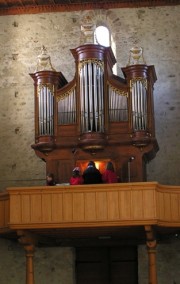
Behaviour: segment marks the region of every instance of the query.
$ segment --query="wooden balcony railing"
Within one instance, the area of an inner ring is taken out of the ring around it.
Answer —
[[[6,232],[9,231],[9,220],[10,222],[9,213],[9,196],[8,192],[4,192],[6,193],[0,193],[0,233]]]
[[[30,229],[71,228],[94,227],[100,227],[154,225],[168,227],[180,227],[180,186],[167,186],[161,185],[156,182],[142,182],[140,183],[124,183],[112,184],[92,185],[70,186],[65,185],[52,187],[15,187],[7,188],[7,193],[0,193],[0,233],[7,230]]]

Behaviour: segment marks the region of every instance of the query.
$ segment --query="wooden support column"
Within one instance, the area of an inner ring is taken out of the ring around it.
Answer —
[[[34,246],[32,245],[26,245],[24,246],[26,253],[26,284],[34,284],[34,266],[33,262],[34,252]]]
[[[145,226],[146,236],[147,240],[146,242],[148,254],[149,270],[149,284],[158,284],[157,280],[157,276],[156,259],[156,246],[157,244],[152,227],[153,226]]]
[[[148,241],[146,242],[147,246],[148,253],[149,265],[149,284],[157,284],[157,277],[156,260],[156,242],[155,240],[153,241]]]
[[[19,237],[19,241],[23,246],[25,250],[26,254],[26,284],[34,284],[34,265],[33,261],[35,249],[36,238],[31,234],[26,231],[22,230],[18,230],[17,233]]]

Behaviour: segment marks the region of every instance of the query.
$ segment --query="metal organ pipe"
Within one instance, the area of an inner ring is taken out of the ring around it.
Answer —
[[[93,101],[92,86],[92,74],[91,63],[88,63],[88,72],[87,76],[88,86],[88,90],[89,106],[89,114],[90,122],[89,120],[90,125],[90,129],[89,129],[92,133],[93,129],[94,119],[93,108],[94,110]]]
[[[70,111],[70,122],[75,123],[76,122],[74,118],[75,118],[74,115],[76,108],[75,93],[75,88],[72,92],[72,94],[73,95],[69,96],[70,102],[70,107],[69,105]]]
[[[38,107],[39,113],[39,135],[53,135],[54,133],[53,121],[54,115],[53,109],[54,107],[54,89],[53,85],[47,84],[49,85],[40,85],[38,86],[39,90],[38,92],[39,100],[39,109]]]
[[[43,109],[42,101],[43,103],[42,96],[42,89],[39,90],[38,99],[39,113],[39,118],[38,116],[39,120],[39,134],[40,136],[43,132],[43,121],[42,114],[43,116],[42,107]]]
[[[42,122],[43,130],[43,135],[46,135],[45,127],[46,123],[46,105],[45,98],[46,100],[45,96],[45,92],[43,87],[42,90],[43,97],[42,98],[43,112],[42,118],[43,118]]]
[[[144,129],[148,128],[147,127],[147,99],[146,88],[142,85],[143,100],[143,104],[144,114]]]
[[[101,71],[100,66],[97,66],[97,94],[101,94]],[[102,118],[103,114],[102,111],[102,107],[103,103],[102,98],[103,97],[99,96],[99,108],[98,106],[99,110],[98,108],[99,118],[100,130],[102,133],[102,126],[101,128],[102,122]]]
[[[100,117],[101,119],[100,124],[100,128],[103,133],[104,130],[104,113],[103,108],[104,110],[104,95],[103,97],[104,89],[104,76],[100,68],[99,67],[100,77],[100,87],[101,91],[100,102]]]
[[[84,130],[85,132],[88,131],[89,125],[88,126],[89,122],[89,106],[88,95],[87,80],[87,66],[85,63],[84,68],[84,88],[85,94],[81,94],[84,95],[85,99],[85,107],[84,111],[85,115],[85,128]]]
[[[104,87],[104,83],[103,79],[104,73],[102,69],[102,63],[92,59],[88,59],[81,62],[80,79],[80,92],[81,114],[81,132],[95,132],[104,131],[104,108],[103,99],[104,91],[103,93]]]
[[[141,129],[141,116],[140,103],[140,99],[139,86],[139,82],[137,81],[135,85],[136,86],[136,90],[137,102],[137,125],[138,129]]]
[[[132,106],[132,125],[134,130],[137,131],[146,130],[147,126],[147,107],[146,82],[147,84],[146,80],[140,78],[138,79],[133,79],[131,82],[131,86]]]
[[[133,128],[136,124],[136,116],[134,111],[135,109],[135,99],[134,88],[132,88],[132,122]]]
[[[58,124],[62,125],[75,124],[76,122],[76,90],[74,85],[73,88],[67,92],[57,97],[58,103]]]
[[[47,96],[48,98],[47,93],[47,88],[44,88],[44,125],[43,123],[44,127],[44,133],[47,134],[48,132],[48,126],[47,128],[48,124],[47,109]]]
[[[113,122],[127,121],[127,92],[117,89],[110,85],[108,86],[109,104],[109,119],[112,123]]]
[[[145,114],[143,103],[144,98],[143,95],[142,88],[142,84],[143,83],[139,82],[139,86],[140,98],[140,104],[141,108],[140,106],[141,112],[141,129],[144,130],[145,130],[144,119],[144,112]]]
[[[53,134],[54,132],[54,112],[53,114],[54,108],[54,97],[52,94],[50,97],[50,133]],[[53,87],[53,95],[54,93],[54,85]]]
[[[82,95],[81,98],[81,123],[82,131],[84,131],[85,127],[85,111],[84,113],[85,107],[85,99],[84,95]],[[80,94],[85,94],[84,93],[84,85],[83,83],[84,77],[82,73],[82,69],[81,68],[80,75]]]
[[[46,128],[47,126],[46,131],[48,133],[50,133],[50,108],[48,107],[50,107],[49,103],[50,99],[49,95],[47,91],[47,87],[46,90],[46,103],[47,101],[46,106],[46,119],[47,121]]]
[[[93,86],[94,102],[94,107],[95,123],[95,129],[98,129],[98,121],[100,117],[99,116],[100,114],[98,112],[98,103],[97,88],[97,79],[96,81],[97,75],[97,68],[96,64],[93,64]]]

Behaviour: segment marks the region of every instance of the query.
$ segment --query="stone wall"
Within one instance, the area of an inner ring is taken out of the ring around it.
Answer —
[[[52,248],[36,248],[34,259],[34,269],[35,283],[42,284],[46,284],[50,283],[55,284],[75,284],[75,250],[71,248],[50,247]],[[26,267],[25,250],[19,245],[11,241],[1,239],[0,244],[1,257],[0,264],[0,273],[1,277],[0,284],[24,284],[26,275],[25,274]],[[157,245],[157,266],[158,284],[180,284],[180,272],[179,268],[180,264],[180,239],[176,239],[174,238],[166,243]],[[138,264],[139,284],[148,284],[148,258],[146,246],[142,245],[138,247]]]
[[[180,282],[180,269],[179,271],[178,267],[180,264],[180,239],[176,239],[174,235],[174,238],[163,244],[157,245],[157,268],[158,284],[179,284]],[[148,262],[148,258],[146,246],[139,246],[138,250],[139,264],[138,262],[139,276],[139,284],[144,284],[148,283],[148,268],[147,264]]]
[[[50,248],[36,248],[34,259],[34,273],[35,283],[42,284],[46,284],[50,283],[55,284],[61,283],[62,284],[75,284],[74,255],[74,248],[68,248],[52,247]],[[1,277],[0,282],[2,284],[24,284],[26,277],[26,262],[25,251],[21,246],[16,243],[6,240],[1,240],[0,243],[1,258],[0,263],[0,273]]]
[[[43,44],[51,56],[52,63],[56,70],[62,72],[69,82],[75,74],[74,58],[69,50],[84,43],[80,28],[82,20],[86,13],[90,13],[95,23],[100,24],[105,24],[111,29],[116,46],[116,54],[118,75],[121,75],[121,67],[125,67],[128,61],[130,48],[136,44],[144,47],[144,56],[148,65],[155,65],[158,80],[155,84],[154,94],[156,134],[160,149],[156,157],[147,167],[148,180],[157,181],[164,184],[180,184],[180,178],[178,166],[180,161],[179,140],[180,133],[179,128],[180,122],[179,71],[179,25],[178,17],[180,6],[132,9],[99,10],[87,12],[59,13],[13,16],[0,16],[0,23],[1,28],[0,35],[0,125],[1,132],[0,141],[1,149],[0,172],[0,191],[9,186],[20,186],[37,184],[42,185],[45,181],[45,163],[37,158],[30,146],[34,141],[34,98],[33,81],[28,74],[35,71],[37,62],[37,57],[40,53]]]
[[[33,81],[28,74],[35,71],[38,56],[43,44],[51,56],[52,63],[56,70],[62,72],[69,82],[74,76],[74,60],[69,50],[78,46],[83,43],[83,39],[80,28],[82,19],[86,12],[69,13],[59,13],[32,15],[10,16],[0,16],[0,23],[0,142],[1,149],[0,172],[0,190],[2,191],[8,186],[22,186],[41,185],[45,183],[45,163],[36,157],[30,145],[34,143],[34,96]],[[111,31],[116,44],[116,54],[118,75],[121,75],[121,68],[128,64],[129,50],[133,45],[141,45],[144,49],[144,56],[148,65],[155,65],[158,80],[155,85],[154,92],[156,135],[160,148],[155,159],[149,164],[147,170],[148,180],[158,181],[159,183],[176,185],[180,183],[179,167],[180,157],[179,144],[180,138],[180,100],[179,91],[180,87],[179,74],[180,69],[179,58],[180,51],[179,36],[180,24],[179,20],[180,6],[132,9],[100,10],[90,12],[96,24],[107,24]],[[55,283],[74,284],[74,255],[72,249],[49,248],[39,249],[35,256],[36,276],[38,284]],[[10,241],[0,240],[1,262],[0,268],[1,284],[23,284],[25,280],[25,259],[23,249]],[[159,266],[158,271],[159,284],[176,284],[180,283],[179,267],[180,261],[178,254],[179,248],[179,242],[173,242],[170,246],[160,245],[158,259]],[[147,284],[147,263],[145,247],[139,247],[139,284]]]

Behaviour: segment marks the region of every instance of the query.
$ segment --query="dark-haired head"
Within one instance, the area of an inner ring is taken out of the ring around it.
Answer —
[[[112,162],[110,160],[107,164],[106,169],[114,172],[114,167]]]
[[[54,179],[54,174],[52,173],[48,173],[47,176],[47,178],[50,178]]]
[[[89,161],[88,166],[96,167],[95,166],[95,162],[93,161]]]
[[[46,177],[46,181],[47,185],[51,185],[49,186],[54,185],[55,185],[54,176],[54,174],[52,173],[48,173]]]
[[[79,167],[75,167],[73,170],[73,177],[79,177],[80,175],[80,168]]]

